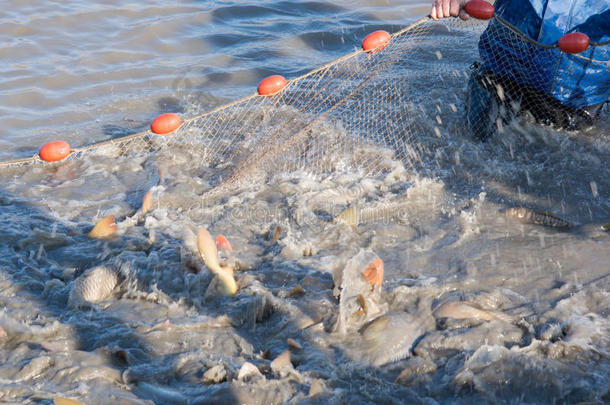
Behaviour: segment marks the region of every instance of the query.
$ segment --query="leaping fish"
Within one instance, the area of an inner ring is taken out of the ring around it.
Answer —
[[[233,268],[226,266],[221,266],[218,262],[218,256],[216,244],[209,233],[205,228],[200,227],[197,232],[197,244],[198,250],[207,267],[215,276],[204,295],[209,296],[232,296],[236,294],[238,288],[233,275]]]

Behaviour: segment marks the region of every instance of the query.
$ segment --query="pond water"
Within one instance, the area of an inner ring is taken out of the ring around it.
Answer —
[[[164,404],[247,403],[598,403],[609,402],[609,235],[601,226],[610,220],[610,126],[606,109],[596,127],[580,132],[557,131],[528,123],[510,123],[485,143],[472,139],[464,129],[463,116],[468,67],[476,58],[476,41],[484,25],[473,23],[462,30],[457,23],[422,31],[421,40],[405,37],[377,55],[356,56],[291,88],[282,98],[247,100],[231,109],[188,122],[177,136],[102,147],[55,165],[30,164],[0,169],[0,401],[7,403],[50,403],[59,396],[87,403]],[[1,160],[32,156],[44,142],[61,138],[78,147],[143,131],[160,112],[175,112],[188,118],[253,92],[259,80],[273,73],[293,78],[358,48],[364,35],[379,28],[394,32],[429,12],[427,2],[403,1],[288,2],[282,1],[103,2],[9,2],[0,15],[4,80],[0,84]],[[235,296],[214,296],[214,264],[200,256],[193,232],[202,227],[227,237],[233,249],[219,251],[220,265],[233,267],[238,290]],[[118,225],[115,237],[97,240],[87,236],[96,222],[112,214]],[[506,208],[526,206],[554,225],[571,224],[568,228],[523,223]],[[333,76],[354,82],[368,71],[382,72],[362,82],[371,93],[348,92]],[[383,284],[369,285],[364,275],[378,259],[383,262]],[[318,78],[339,95],[325,114],[326,93],[317,93]],[[148,212],[141,212],[142,199],[150,189],[153,202]],[[380,142],[361,143],[353,128]],[[307,146],[291,150],[296,140]]]

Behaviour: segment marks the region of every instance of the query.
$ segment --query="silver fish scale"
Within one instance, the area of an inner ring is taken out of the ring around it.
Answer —
[[[104,300],[110,297],[118,282],[117,274],[110,268],[101,266],[89,270],[80,276],[75,281],[71,291],[69,300],[72,305],[78,305],[87,302],[96,303]]]

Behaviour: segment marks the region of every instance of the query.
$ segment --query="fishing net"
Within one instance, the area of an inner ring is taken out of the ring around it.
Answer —
[[[316,175],[346,171],[356,172],[363,176],[373,176],[395,169],[389,162],[400,162],[407,170],[426,162],[425,156],[434,156],[433,142],[420,143],[423,138],[440,138],[449,132],[484,138],[500,133],[509,121],[519,117],[529,117],[545,124],[571,129],[593,124],[597,111],[568,107],[545,95],[551,72],[562,58],[570,58],[593,69],[607,69],[608,61],[595,59],[595,43],[588,51],[578,55],[566,55],[556,48],[537,44],[500,19],[492,18],[495,29],[486,33],[491,41],[496,36],[523,56],[519,61],[509,59],[515,54],[499,47],[491,57],[508,67],[511,63],[530,64],[532,72],[538,70],[540,74],[525,78],[491,72],[480,64],[479,41],[489,22],[473,19],[466,21],[447,19],[438,22],[425,18],[393,34],[388,47],[374,52],[356,51],[288,82],[282,91],[272,96],[252,95],[193,117],[184,117],[180,128],[168,135],[158,135],[149,131],[74,149],[65,161],[50,164],[41,161],[37,156],[0,163],[0,170],[6,179],[19,177],[25,183],[36,184],[53,170],[71,171],[73,177],[81,170],[91,173],[95,164],[79,165],[83,158],[113,160],[113,173],[130,173],[121,177],[124,186],[139,189],[150,187],[164,170],[177,171],[202,181],[189,183],[190,193],[203,198],[227,195],[243,187],[263,183],[276,174],[300,170]],[[87,184],[98,181],[101,188],[109,186],[107,176],[87,176]]]

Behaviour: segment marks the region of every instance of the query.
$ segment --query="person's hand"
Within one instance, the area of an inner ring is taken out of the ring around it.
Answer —
[[[470,16],[462,9],[467,0],[435,0],[432,6],[432,9],[430,13],[430,17],[435,20],[442,18],[451,17],[459,17],[463,20],[467,20]]]

